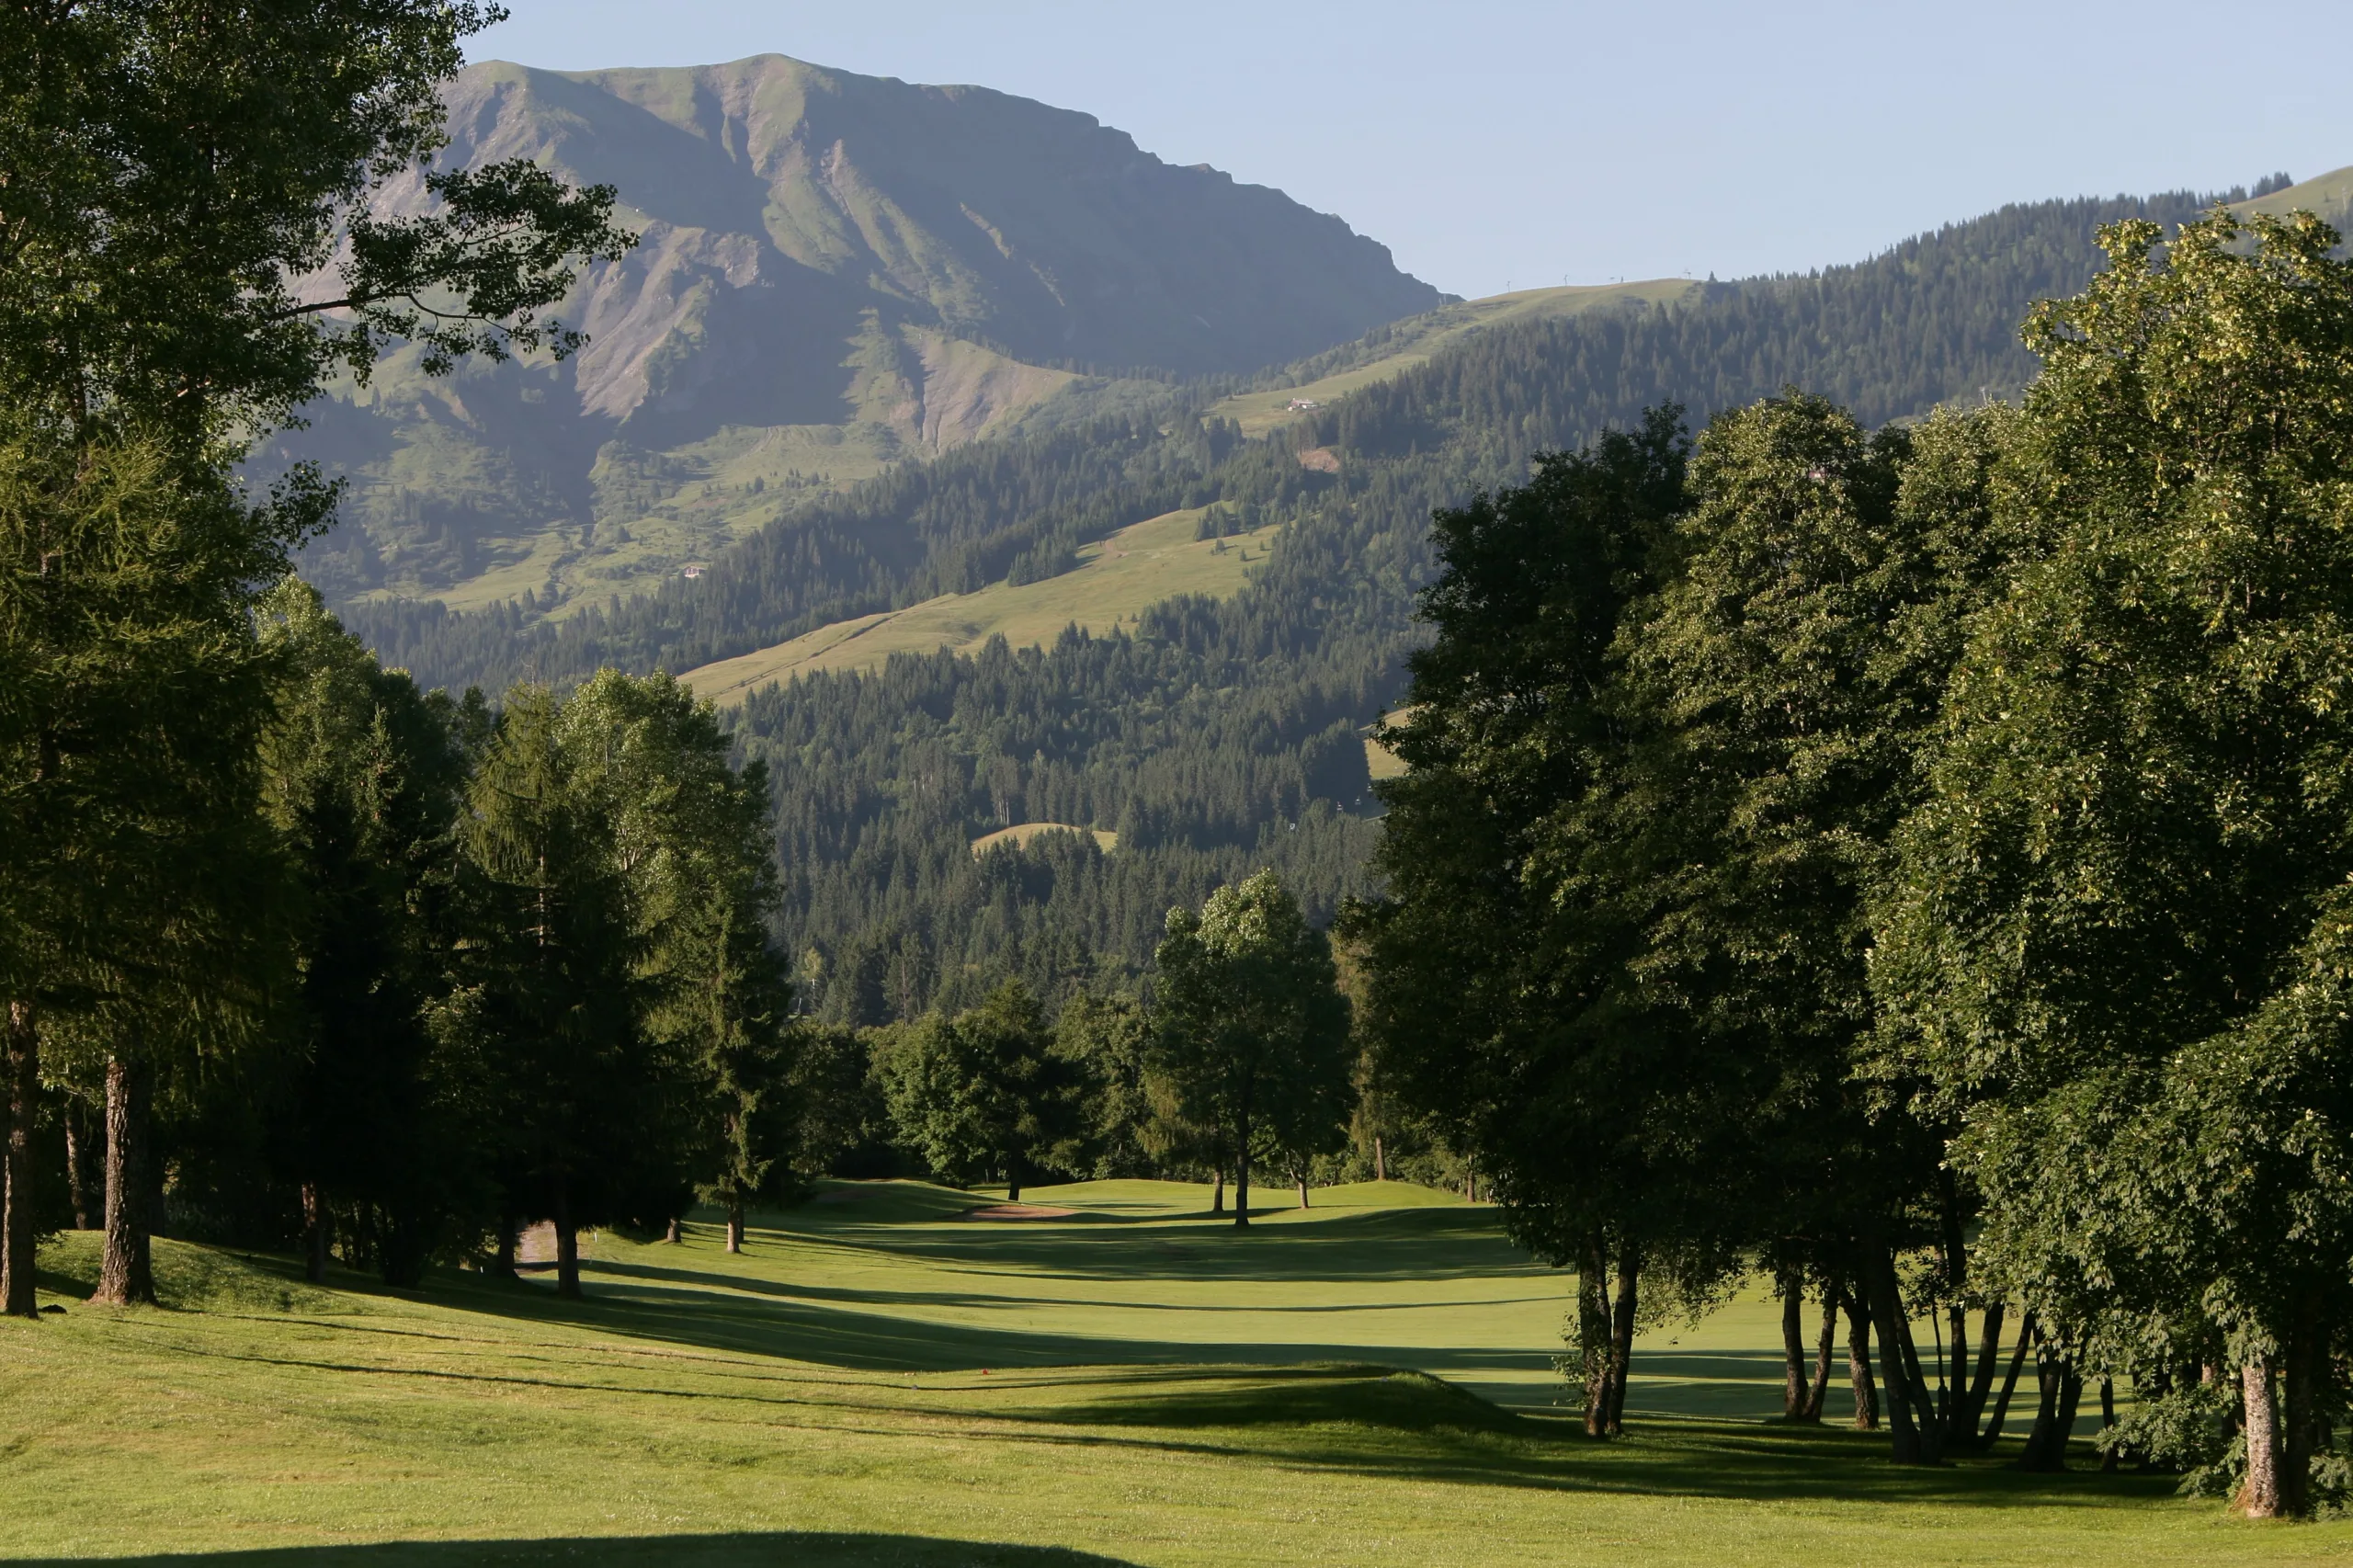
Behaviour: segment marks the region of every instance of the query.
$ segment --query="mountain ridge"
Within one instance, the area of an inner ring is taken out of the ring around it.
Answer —
[[[353,481],[344,523],[304,566],[338,606],[373,597],[438,598],[463,608],[529,597],[538,613],[563,613],[696,566],[801,501],[1007,428],[1153,402],[1161,381],[1101,370],[1122,366],[1160,378],[1255,369],[1333,345],[1448,298],[1397,269],[1384,246],[1272,189],[1163,162],[1094,118],[980,87],[920,87],[768,55],[716,66],[553,73],[496,61],[468,68],[446,88],[452,165],[528,157],[581,183],[612,183],[641,244],[630,256],[592,269],[559,312],[591,341],[566,364],[468,365],[446,381],[423,377],[413,349],[389,355],[366,388],[346,388],[267,460],[314,459]],[[395,213],[426,199],[415,175],[384,193]]]

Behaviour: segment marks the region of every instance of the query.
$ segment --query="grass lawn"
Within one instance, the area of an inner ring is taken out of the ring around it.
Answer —
[[[1925,1473],[1889,1467],[1879,1437],[1779,1427],[1777,1325],[1768,1303],[1745,1300],[1696,1329],[1665,1325],[1643,1344],[1628,1441],[1589,1445],[1547,1403],[1568,1279],[1531,1265],[1500,1238],[1492,1210],[1400,1185],[1324,1190],[1308,1213],[1276,1208],[1246,1235],[1205,1220],[1203,1189],[1141,1182],[1024,1189],[1024,1203],[1074,1210],[1065,1219],[989,1223],[958,1217],[991,1197],[898,1183],[833,1185],[817,1201],[755,1225],[746,1256],[728,1258],[709,1225],[677,1246],[595,1240],[585,1304],[558,1304],[545,1283],[441,1273],[422,1294],[385,1292],[355,1277],[309,1288],[288,1260],[161,1243],[166,1308],[112,1312],[79,1305],[95,1270],[94,1236],[66,1235],[43,1251],[45,1293],[65,1314],[0,1324],[0,1556],[418,1564],[596,1562],[795,1564],[1776,1563],[2288,1563],[2353,1559],[2353,1526],[2245,1526],[2141,1475],[2027,1477],[1983,1461]]]

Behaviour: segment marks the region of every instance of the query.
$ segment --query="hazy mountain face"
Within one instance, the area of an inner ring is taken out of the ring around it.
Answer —
[[[338,598],[385,591],[472,604],[530,593],[542,603],[631,587],[695,564],[802,496],[1003,428],[1059,398],[1117,396],[1119,369],[1241,370],[1302,356],[1441,301],[1437,290],[1397,271],[1386,249],[1275,191],[1161,162],[1088,117],[979,88],[913,86],[769,56],[717,67],[561,74],[495,62],[469,69],[448,87],[453,162],[533,158],[582,183],[611,183],[643,240],[631,256],[591,273],[561,313],[593,335],[590,348],[564,366],[476,367],[436,383],[396,353],[369,388],[316,411],[313,427],[284,444],[353,478],[344,528],[313,551],[306,568]],[[387,193],[395,207],[420,198],[415,181]]]

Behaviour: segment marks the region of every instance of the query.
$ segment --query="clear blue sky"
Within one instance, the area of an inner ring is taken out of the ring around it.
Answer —
[[[1676,5],[1194,0],[1145,6],[1108,0],[506,0],[514,17],[476,40],[472,54],[559,69],[712,62],[773,51],[829,66],[919,82],[979,84],[1091,113],[1173,164],[1208,163],[1331,212],[1391,246],[1404,268],[1469,297],[1541,283],[1713,272],[1724,278],[1859,258],[1916,231],[2023,199],[2247,184],[2278,168],[2304,178],[2353,162],[2353,1],[2085,0]]]

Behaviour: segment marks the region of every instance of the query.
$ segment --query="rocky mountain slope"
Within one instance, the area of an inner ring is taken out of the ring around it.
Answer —
[[[612,183],[642,241],[632,256],[592,273],[563,311],[594,342],[565,366],[476,366],[438,383],[395,354],[370,383],[321,407],[280,455],[316,457],[354,482],[342,528],[312,551],[305,569],[339,601],[392,595],[472,605],[525,597],[543,614],[674,576],[803,499],[983,436],[1148,400],[1155,375],[1246,370],[1307,355],[1441,302],[1438,291],[1398,271],[1385,248],[1280,194],[1205,167],[1172,167],[1089,117],[981,88],[920,86],[765,56],[722,66],[563,74],[493,62],[465,71],[448,88],[453,160],[536,159],[578,181]]]

